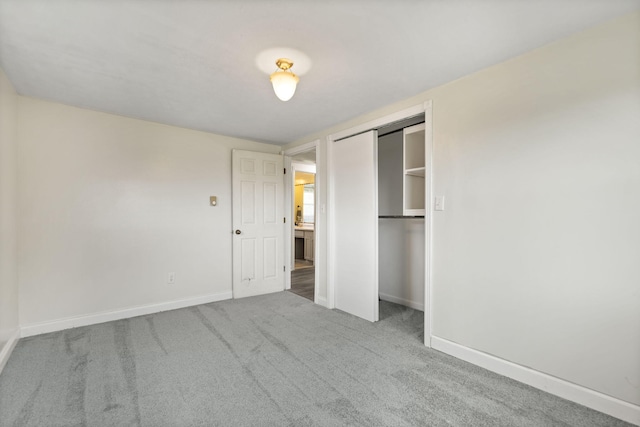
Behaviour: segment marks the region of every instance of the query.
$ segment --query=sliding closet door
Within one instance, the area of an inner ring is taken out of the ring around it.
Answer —
[[[335,308],[373,322],[378,320],[378,219],[377,158],[377,131],[371,131],[331,143],[331,219],[332,228],[330,249],[331,269],[331,278],[333,285]]]

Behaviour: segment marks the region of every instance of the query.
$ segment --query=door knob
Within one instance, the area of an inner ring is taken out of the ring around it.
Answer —
[[[235,234],[240,235],[241,234],[241,230],[237,229],[236,231],[235,229]]]

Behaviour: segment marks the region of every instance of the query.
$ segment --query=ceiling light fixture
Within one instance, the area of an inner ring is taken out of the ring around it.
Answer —
[[[299,82],[299,77],[297,76],[290,70],[294,63],[289,59],[285,58],[281,58],[276,61],[277,68],[279,69],[270,75],[270,79],[275,93],[278,98],[283,101],[287,101],[291,99],[295,92],[297,83]]]

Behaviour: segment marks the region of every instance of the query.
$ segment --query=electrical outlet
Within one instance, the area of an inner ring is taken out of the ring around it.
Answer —
[[[167,283],[170,284],[175,284],[176,274],[175,272],[170,272],[168,275]]]

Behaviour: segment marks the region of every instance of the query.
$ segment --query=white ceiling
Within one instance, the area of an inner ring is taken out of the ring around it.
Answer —
[[[181,1],[159,0],[0,0],[0,64],[20,94],[137,118],[275,144],[283,144],[473,72],[640,7],[640,0],[363,0]],[[255,64],[256,56],[265,48],[287,46],[305,52],[313,62],[311,69],[302,77],[293,100],[284,103],[275,98],[267,76]]]

